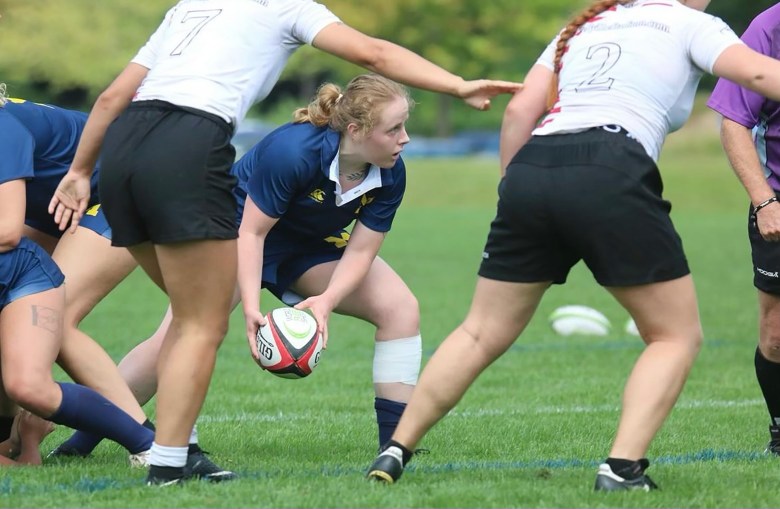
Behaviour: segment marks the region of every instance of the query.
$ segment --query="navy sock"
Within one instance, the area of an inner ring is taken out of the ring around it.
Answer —
[[[69,383],[58,383],[62,391],[62,403],[54,414],[48,418],[53,422],[95,435],[111,439],[126,448],[132,455],[150,449],[155,433],[148,428],[139,424],[130,416],[94,390],[80,385]]]
[[[397,402],[382,398],[377,397],[374,404],[378,426],[379,438],[379,446],[381,446],[390,440],[398,424],[402,414],[406,407],[406,403]]]
[[[780,364],[771,361],[765,358],[757,347],[754,361],[756,376],[767,406],[770,415],[771,423],[776,426],[780,424]]]
[[[103,437],[84,431],[76,430],[61,446],[70,451],[74,451],[83,456],[87,456],[92,453],[92,452],[103,439]],[[154,432],[156,430],[152,422],[147,419],[142,425]]]
[[[10,438],[11,432],[12,427],[15,416],[0,416],[0,442],[4,441]]]

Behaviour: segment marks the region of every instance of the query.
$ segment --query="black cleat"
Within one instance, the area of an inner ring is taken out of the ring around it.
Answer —
[[[238,475],[234,472],[222,469],[209,459],[206,452],[196,445],[191,445],[185,468],[185,473],[192,477],[211,482],[223,482],[237,479]]]
[[[89,456],[89,453],[85,454],[73,447],[67,444],[67,442],[63,442],[49,453],[46,457],[48,459],[67,458],[71,458],[76,457],[85,458]]]
[[[643,473],[638,477],[634,479],[626,479],[614,473],[608,463],[600,464],[594,487],[595,491],[619,491],[636,490],[649,491],[658,489],[658,487],[648,476]]]
[[[378,455],[369,469],[366,477],[369,479],[389,484],[392,484],[400,478],[404,469],[403,452],[399,447],[393,446],[388,447]]]
[[[145,481],[146,486],[155,486],[159,487],[178,486],[182,485],[184,482],[190,478],[184,471],[184,467],[163,467],[155,465],[151,465]]]

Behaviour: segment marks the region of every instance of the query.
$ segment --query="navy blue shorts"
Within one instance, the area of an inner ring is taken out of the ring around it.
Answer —
[[[262,287],[267,289],[275,296],[282,301],[290,304],[292,300],[284,295],[289,292],[290,287],[307,271],[314,266],[341,259],[350,234],[345,230],[341,231],[325,240],[317,241],[313,243],[304,243],[292,240],[270,239],[266,244],[263,257]]]
[[[0,254],[0,310],[12,302],[26,296],[59,287],[64,282],[64,276],[49,255],[39,246],[24,236],[20,243],[15,249]]]
[[[26,184],[26,201],[25,224],[31,228],[59,239],[65,233],[59,230],[58,226],[55,222],[53,214],[49,214],[48,207],[52,197],[61,177],[28,180]],[[92,175],[92,185],[90,206],[94,207],[98,200],[98,171]],[[90,229],[99,228],[98,224],[94,223],[95,227],[85,225]],[[110,230],[107,238],[110,238]]]

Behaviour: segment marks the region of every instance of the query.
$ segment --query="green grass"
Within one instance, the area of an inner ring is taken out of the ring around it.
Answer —
[[[715,135],[697,136],[685,131],[669,140],[661,164],[674,220],[683,239],[697,285],[706,341],[679,403],[650,448],[651,474],[662,487],[662,492],[600,495],[591,491],[596,465],[607,454],[615,428],[622,385],[643,344],[621,331],[628,316],[580,265],[575,268],[566,286],[553,288],[545,297],[535,318],[517,343],[480,378],[454,411],[427,435],[421,445],[432,452],[416,458],[398,484],[389,487],[370,484],[362,477],[376,450],[371,384],[372,328],[356,320],[335,315],[330,326],[330,345],[314,375],[299,381],[278,379],[256,368],[247,351],[241,314],[234,313],[199,425],[201,442],[217,462],[242,474],[242,480],[221,486],[195,482],[177,489],[149,489],[142,486],[143,472],[128,469],[124,450],[104,442],[89,459],[6,471],[0,482],[0,507],[778,507],[777,459],[761,455],[767,438],[767,417],[753,371],[757,311],[745,227],[747,199],[728,168]],[[425,358],[462,318],[470,302],[481,251],[494,210],[498,163],[491,159],[409,160],[409,193],[381,252],[420,298]],[[135,273],[88,317],[84,326],[117,360],[158,325],[166,300],[141,274]],[[603,338],[555,336],[545,319],[556,306],[573,303],[590,305],[604,312],[613,323],[613,333]],[[43,444],[46,452],[68,435],[59,427]],[[264,309],[271,309],[276,301],[264,294]]]

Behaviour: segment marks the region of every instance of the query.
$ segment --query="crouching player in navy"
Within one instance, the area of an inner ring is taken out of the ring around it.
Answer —
[[[373,378],[380,445],[390,439],[417,381],[421,359],[418,301],[398,274],[377,255],[405,191],[405,167],[400,155],[409,138],[404,126],[413,103],[403,86],[377,75],[362,75],[353,79],[343,91],[335,84],[322,85],[312,103],[294,113],[294,122],[280,127],[265,138],[233,166],[238,179],[237,199],[244,204],[239,236],[239,284],[246,324],[246,334],[253,357],[257,359],[256,332],[266,322],[260,305],[261,285],[287,304],[310,309],[327,344],[328,320],[331,311],[363,319],[376,327]],[[354,222],[351,232],[344,230]]]
[[[72,383],[56,383],[52,377],[52,367],[60,351],[65,300],[64,276],[52,259],[39,245],[23,235],[27,213],[34,201],[28,197],[28,189],[36,187],[37,177],[30,159],[36,148],[35,139],[26,129],[16,129],[18,122],[6,107],[5,87],[0,87],[0,130],[3,134],[0,161],[0,364],[4,394],[21,407],[46,420],[109,438],[121,444],[132,454],[144,453],[151,447],[153,433],[92,389]],[[53,159],[56,154],[52,151],[48,156]]]

